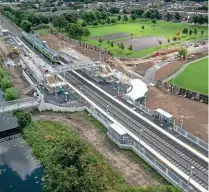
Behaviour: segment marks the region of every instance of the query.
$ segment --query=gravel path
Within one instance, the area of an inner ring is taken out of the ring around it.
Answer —
[[[191,61],[184,65],[175,73],[167,78],[163,80],[163,82],[167,82],[174,78],[184,71],[186,68],[188,66],[194,63],[202,60],[207,58],[208,56],[204,57],[203,57],[196,60]]]
[[[138,163],[134,160],[130,158],[116,147],[116,145],[108,139],[105,134],[101,134],[89,121],[82,117],[82,112],[78,114],[61,114],[55,113],[47,112],[34,116],[34,120],[52,120],[60,122],[71,127],[75,129],[79,132],[80,137],[85,140],[93,146],[111,165],[114,168],[122,175],[128,184],[133,185],[139,185],[145,187],[145,186],[162,185],[163,183],[153,177],[151,173],[146,170]]]

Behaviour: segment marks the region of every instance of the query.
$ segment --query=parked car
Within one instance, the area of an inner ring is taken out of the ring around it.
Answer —
[[[199,47],[199,43],[195,43],[194,46],[195,47]]]

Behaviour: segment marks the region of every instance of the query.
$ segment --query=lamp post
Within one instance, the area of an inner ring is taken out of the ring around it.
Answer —
[[[186,192],[190,191],[189,190],[189,186],[191,177],[193,172],[192,172],[194,168],[194,166],[191,166],[190,171],[190,173],[187,185]]]
[[[172,91],[173,94],[174,88],[174,84],[175,78],[173,78],[173,82]]]
[[[181,129],[183,127],[183,123],[184,119],[183,120],[184,116],[183,114],[181,117]]]
[[[139,144],[140,144],[142,139],[141,138],[141,134],[143,131],[144,130],[140,129],[139,134],[140,138],[139,136]]]
[[[106,107],[107,115],[109,112],[109,105],[107,105]]]

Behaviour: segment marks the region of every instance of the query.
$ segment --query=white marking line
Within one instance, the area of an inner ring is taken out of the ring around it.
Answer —
[[[77,89],[65,80],[59,75],[58,75],[60,79],[61,79],[67,84],[75,91],[81,96],[89,103],[96,108],[102,113],[110,120],[115,123],[131,136],[133,135],[132,133],[119,123],[109,115],[103,110],[94,103],[89,99],[82,93]],[[169,167],[173,170],[177,172],[180,175],[186,180],[188,180],[189,178],[189,176],[188,176],[183,172],[175,166],[172,164],[166,159],[150,147],[145,143],[142,141],[140,141],[140,144],[141,144],[149,151],[155,156],[162,161]],[[202,192],[209,192],[206,190],[195,181],[192,179],[190,179],[190,182],[190,183]],[[139,138],[134,135],[134,140],[136,137],[136,141],[138,141],[139,143]]]
[[[178,139],[173,136],[169,133],[165,131],[161,128],[141,115],[136,112],[130,108],[128,107],[124,104],[110,95],[106,92],[88,80],[81,76],[81,75],[74,71],[71,71],[87,82],[96,88],[107,96],[111,98],[119,104],[124,107],[131,112],[149,124],[161,132],[165,135],[167,136],[179,144],[193,153],[208,163],[209,163],[209,159],[194,149],[184,143]]]

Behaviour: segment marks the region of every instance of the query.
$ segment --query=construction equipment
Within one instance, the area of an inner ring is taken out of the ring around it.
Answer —
[[[14,59],[18,57],[20,52],[18,47],[13,47],[10,49],[9,56],[13,59]]]

